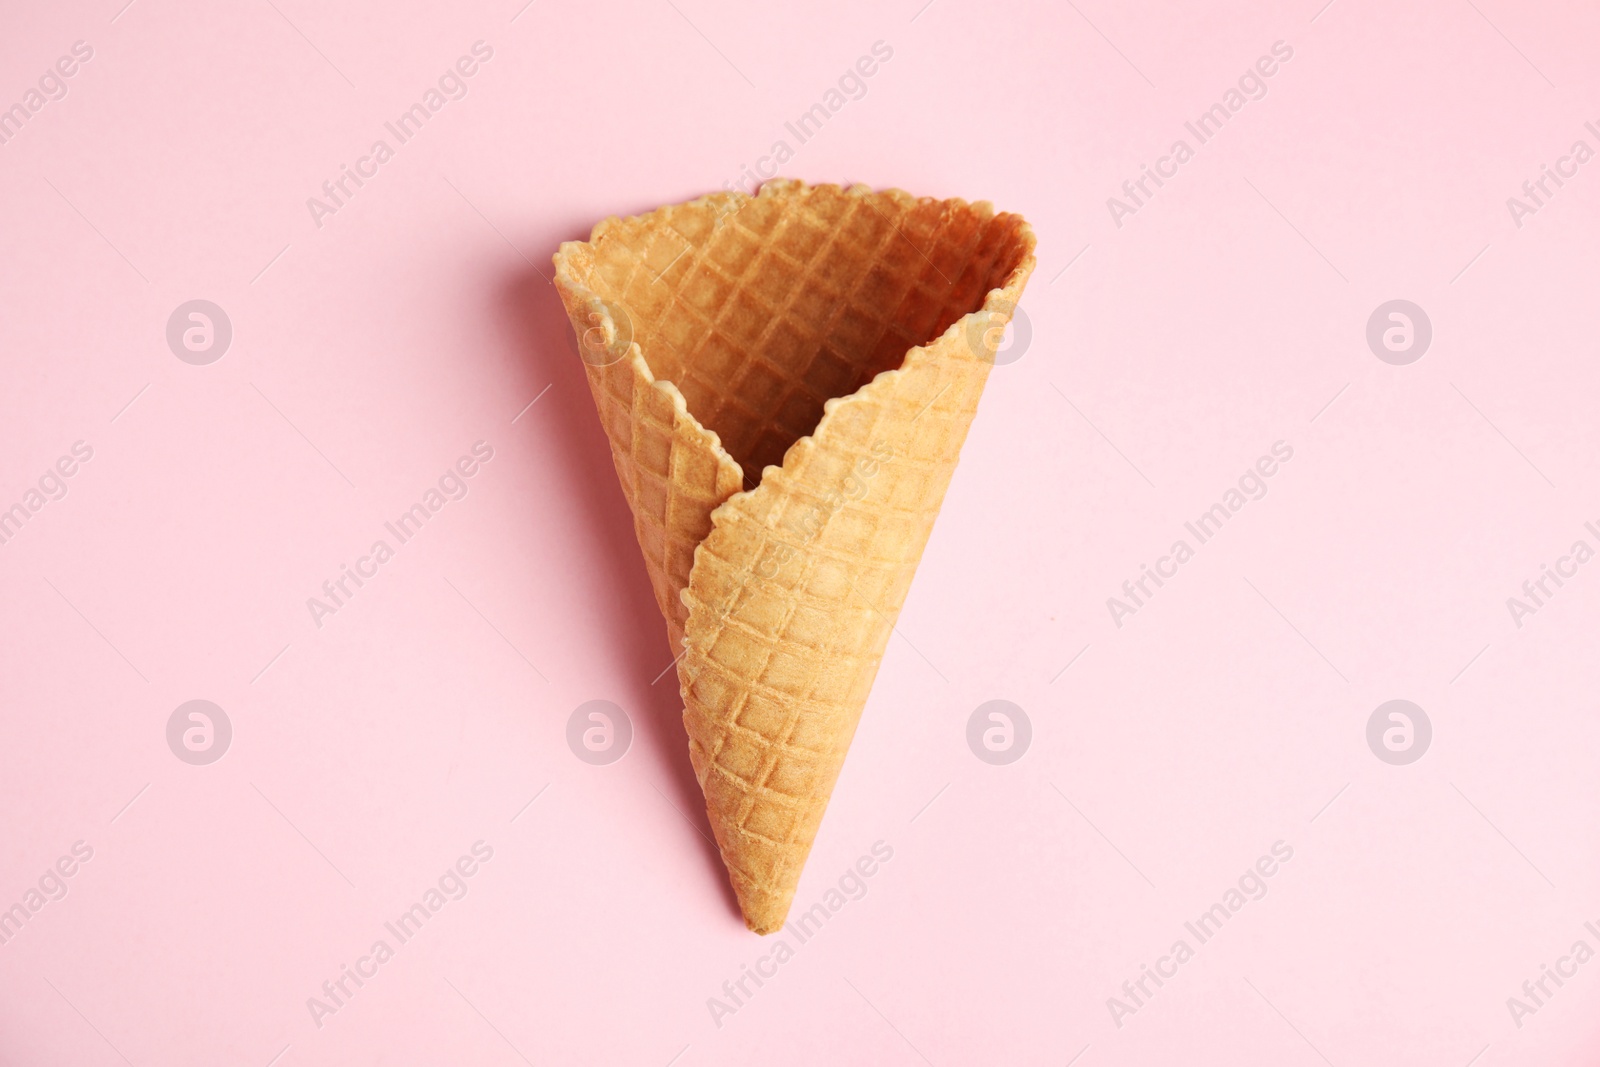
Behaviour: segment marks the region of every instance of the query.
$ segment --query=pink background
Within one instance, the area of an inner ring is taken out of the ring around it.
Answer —
[[[0,909],[19,902],[78,840],[94,854],[0,951],[0,1063],[9,1064],[851,1063],[1581,1065],[1600,1055],[1600,962],[1589,962],[1519,1027],[1506,1002],[1600,922],[1595,627],[1600,621],[1600,562],[1587,565],[1518,628],[1505,602],[1600,520],[1596,273],[1600,160],[1517,227],[1505,202],[1600,121],[1593,9],[1487,0],[1202,5],[896,3],[765,5],[679,0],[618,4],[123,0],[8,3],[0,36],[0,106],[15,104],[80,39],[94,54],[0,151],[1,509],[17,502],[80,439],[94,454],[0,551]],[[786,175],[988,200],[1028,217],[1040,238],[1026,352],[996,370],[796,899],[809,908],[880,839],[894,858],[720,1027],[706,1003],[774,948],[737,920],[688,765],[665,637],[550,274],[549,255],[602,217],[689,198],[733,180],[880,39],[894,55],[784,168]],[[305,604],[480,439],[495,453],[471,483],[319,630]],[[1105,603],[1280,439],[1294,458],[1135,615],[1115,626]],[[466,87],[319,229],[306,205],[479,39],[494,50]],[[306,1005],[480,839],[493,859],[320,1028]],[[1279,840],[1294,858],[1135,1014],[1114,1021],[1108,1003]],[[1294,57],[1120,228],[1105,205],[1280,40]],[[633,748],[608,767],[580,763],[563,740],[574,707],[613,700],[632,717]],[[173,309],[197,297],[222,306],[235,332],[224,358],[199,367],[176,359],[163,334]],[[1399,697],[1425,708],[1435,736],[1418,763],[1386,765],[1364,739],[1372,709]],[[1021,761],[991,767],[966,746],[967,717],[992,698],[1023,706],[1035,733]],[[1396,297],[1426,310],[1434,340],[1420,362],[1391,367],[1366,346],[1368,315]],[[192,767],[167,748],[168,716],[194,698],[223,707],[234,735],[221,761]]]

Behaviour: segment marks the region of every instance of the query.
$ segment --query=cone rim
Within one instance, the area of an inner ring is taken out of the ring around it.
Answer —
[[[898,365],[880,371],[851,393],[827,399],[817,425],[789,445],[780,464],[767,464],[753,487],[737,491],[711,512],[714,529],[717,512],[764,485],[770,471],[784,469],[799,447],[818,435],[839,403],[861,395],[877,383],[903,371],[917,350],[932,348],[954,332],[968,330],[974,317],[993,313],[1003,300],[1008,314],[1017,307],[1023,289],[1036,264],[1036,238],[1031,226],[1020,216],[1006,212],[996,213],[988,200],[968,201],[962,198],[917,197],[895,186],[879,190],[858,182],[846,186],[830,183],[809,184],[798,179],[776,178],[763,183],[755,196],[736,190],[710,193],[634,216],[610,216],[596,223],[586,241],[562,241],[552,259],[556,282],[577,296],[605,334],[617,337],[617,325],[608,302],[574,275],[573,260],[594,246],[608,230],[632,222],[654,222],[681,208],[709,206],[718,201],[750,201],[765,197],[776,199],[818,190],[837,190],[848,196],[878,196],[914,203],[924,200],[974,212],[985,221],[1009,214],[1017,220],[1023,254],[1002,285],[986,291],[981,306],[952,322],[940,335],[908,348]],[[743,483],[743,468],[723,445],[716,431],[701,423],[672,379],[656,377],[640,344],[630,335],[624,359],[641,375],[647,385],[668,395],[678,416],[687,419],[693,429],[708,436],[716,463],[739,472]]]

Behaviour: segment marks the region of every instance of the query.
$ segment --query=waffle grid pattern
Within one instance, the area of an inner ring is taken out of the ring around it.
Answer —
[[[640,340],[655,376],[673,381],[700,423],[714,432],[754,486],[766,466],[780,464],[789,446],[818,423],[826,400],[853,393],[879,372],[899,365],[908,349],[934,336],[977,304],[990,264],[972,256],[985,231],[968,212],[937,202],[883,196],[883,204],[826,187],[809,191],[783,212],[758,199],[718,217],[712,208],[679,207],[649,235],[643,256],[611,266],[608,280],[650,336]]]
[[[888,389],[868,388],[888,395],[862,407],[852,425],[831,425],[757,492],[737,497],[716,514],[714,531],[698,553],[690,587],[687,650],[678,670],[687,696],[691,752],[733,877],[754,927],[780,927],[812,843],[956,462],[988,368],[977,359],[934,355]],[[836,481],[840,456],[848,467],[870,461],[879,442],[892,449],[862,498],[840,508],[801,552],[783,552],[785,520]],[[722,598],[733,602],[724,620],[702,611]],[[761,499],[770,487],[777,514]],[[941,391],[941,403],[917,415]]]
[[[673,389],[651,386],[626,360],[608,366],[587,368],[592,391],[612,448],[614,465],[633,512],[636,535],[647,564],[658,605],[668,626],[670,648],[678,654],[687,612],[679,596],[688,583],[696,548],[711,529],[711,512],[741,488],[742,477],[737,466],[724,458],[719,461],[714,437],[699,427],[683,408]]]
[[[557,284],[579,335],[589,320],[608,322],[608,365],[589,365],[590,382],[675,652],[692,759],[706,796],[708,814],[750,927],[764,933],[780,927],[974,413],[990,363],[971,349],[972,331],[946,331],[1003,281],[1007,289],[983,304],[1004,318],[1031,270],[1032,235],[1022,220],[956,201],[915,200],[905,194],[773,182],[754,199],[725,193],[637,218],[602,222],[589,244],[565,245],[557,257]]]

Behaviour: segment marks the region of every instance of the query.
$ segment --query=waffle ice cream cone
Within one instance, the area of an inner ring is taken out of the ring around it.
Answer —
[[[762,935],[781,928],[887,644],[956,464],[1002,333],[1035,263],[1033,233],[1022,219],[979,203],[914,198],[902,192],[773,181],[753,197],[727,192],[596,226],[588,242],[565,242],[555,256],[556,284],[568,312],[677,663],[690,756],[720,851],[748,926]]]

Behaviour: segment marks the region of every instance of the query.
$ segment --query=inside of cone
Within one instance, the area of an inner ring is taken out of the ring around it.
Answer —
[[[979,310],[988,291],[1002,286],[1031,250],[1023,220],[956,201],[918,200],[904,194],[771,182],[757,198],[726,194],[603,225],[575,266],[586,284],[625,320],[617,326],[639,344],[653,377],[674,383],[699,423],[717,434],[723,447],[743,469],[747,488],[758,485],[765,466],[781,464],[790,445],[816,428],[828,399],[853,394],[880,372],[900,367],[909,349],[933,341],[963,315]]]

